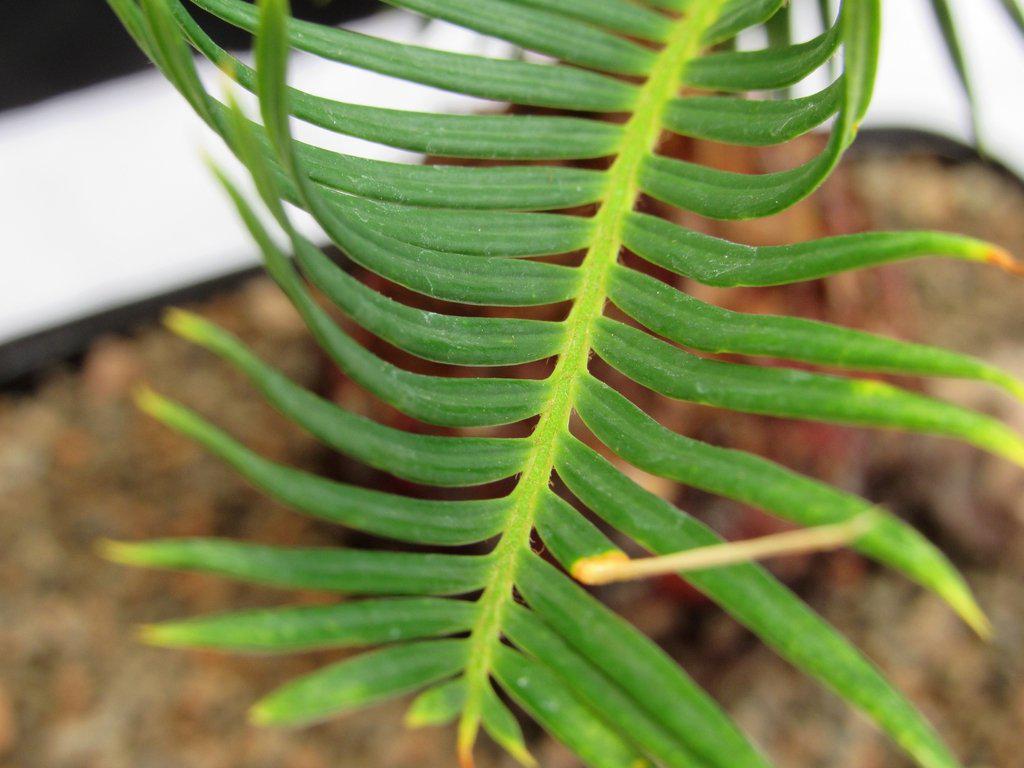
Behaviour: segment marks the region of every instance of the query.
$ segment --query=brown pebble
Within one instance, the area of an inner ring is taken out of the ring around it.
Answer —
[[[17,731],[14,713],[14,709],[9,696],[4,688],[0,684],[0,755],[9,751],[14,747]]]
[[[302,333],[305,329],[303,321],[292,305],[277,286],[268,278],[258,278],[247,284],[244,290],[245,306],[246,313],[256,329],[267,333],[286,334]]]
[[[141,365],[134,347],[130,341],[116,338],[100,339],[90,350],[83,365],[83,383],[86,396],[96,402],[105,402],[119,399],[125,396],[141,375]]]
[[[78,715],[86,711],[92,702],[94,689],[93,681],[89,671],[82,662],[71,662],[60,666],[56,673],[54,684],[54,702],[62,715]]]
[[[80,468],[85,466],[96,447],[90,434],[83,430],[71,427],[64,430],[60,433],[54,443],[53,452],[54,463],[57,468],[65,470]]]

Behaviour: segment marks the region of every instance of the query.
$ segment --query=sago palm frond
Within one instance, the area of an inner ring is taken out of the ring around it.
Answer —
[[[430,501],[343,484],[267,461],[188,409],[148,392],[139,397],[144,410],[206,447],[268,493],[306,514],[430,550],[288,549],[209,539],[110,544],[111,557],[130,564],[202,571],[279,587],[329,590],[368,598],[329,606],[278,608],[157,625],[146,632],[158,644],[263,652],[356,646],[374,649],[287,684],[254,707],[257,722],[278,725],[309,723],[417,691],[408,719],[414,726],[458,721],[458,752],[467,766],[480,727],[526,765],[532,763],[508,698],[593,767],[750,768],[770,763],[670,657],[578,585],[675,569],[784,657],[869,716],[923,767],[952,768],[958,764],[929,724],[862,655],[750,556],[846,543],[940,595],[980,634],[988,625],[964,581],[940,552],[906,524],[866,501],[746,452],[709,445],[670,431],[590,371],[592,357],[664,397],[749,413],[908,430],[959,439],[1024,465],[1024,441],[991,418],[876,380],[728,362],[696,353],[732,353],[865,371],[977,379],[1024,396],[1023,384],[984,362],[959,354],[802,319],[737,313],[710,305],[622,262],[625,249],[669,272],[711,286],[770,286],[931,254],[1019,269],[1007,254],[984,242],[938,232],[867,233],[778,247],[750,247],[704,235],[638,209],[643,195],[718,220],[768,216],[803,199],[827,177],[853,139],[870,100],[878,54],[879,0],[846,0],[828,30],[811,41],[737,53],[716,45],[779,14],[784,0],[398,0],[392,4],[513,42],[556,62],[498,60],[400,44],[289,18],[286,0],[191,0],[197,6],[257,35],[255,69],[221,51],[178,0],[108,0],[139,45],[248,168],[276,233],[223,174],[219,174],[277,281],[322,347],[347,376],[381,400],[422,422],[451,428],[490,427],[536,418],[529,437],[443,436],[404,431],[352,413],[297,386],[210,322],[181,311],[170,314],[169,327],[239,368],[270,403],[333,449],[407,481],[441,487],[469,487],[514,477],[514,490],[499,499]],[[569,112],[577,116],[428,114],[330,101],[285,85],[289,48],[414,82],[480,97]],[[754,506],[808,529],[807,536],[722,548],[717,534],[622,473],[606,456],[656,475]],[[832,118],[830,140],[818,156],[793,169],[756,176],[732,173],[666,157],[657,151],[664,132],[741,145],[770,145],[803,135]],[[414,356],[459,366],[498,367],[551,359],[551,373],[543,379],[424,375],[398,367],[360,346],[311,295],[310,284],[367,331]],[[396,164],[349,156],[292,140],[288,115],[340,133],[437,156],[502,161],[485,166]],[[305,209],[353,262],[412,291],[453,304],[452,313],[427,312],[383,296],[338,266],[293,227],[285,202]],[[197,76],[189,44],[259,96],[262,124],[208,94]],[[758,100],[726,95],[787,88],[832,60],[841,49],[841,75],[819,94],[796,99]],[[453,303],[512,308],[560,303],[571,306],[563,320],[465,316]],[[584,508],[660,559],[632,560],[576,507]],[[486,554],[436,550],[485,542]],[[579,251],[575,267],[542,258]],[[535,532],[561,570],[530,546]],[[552,162],[604,159],[585,168]],[[589,205],[588,216],[552,212]]]

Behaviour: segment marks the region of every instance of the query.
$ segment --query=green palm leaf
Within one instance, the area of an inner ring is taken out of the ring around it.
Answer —
[[[467,501],[423,500],[339,483],[265,460],[195,413],[146,390],[138,400],[148,413],[209,449],[255,485],[300,512],[396,541],[435,547],[488,543],[487,554],[277,548],[219,540],[169,540],[105,545],[110,558],[132,565],[193,570],[285,588],[308,588],[372,597],[334,605],[261,609],[146,627],[143,635],[154,644],[251,652],[284,652],[323,647],[379,647],[295,681],[257,704],[253,717],[269,725],[310,722],[418,691],[407,718],[413,727],[458,722],[459,755],[466,766],[481,727],[523,764],[532,764],[519,724],[498,695],[500,690],[592,767],[768,766],[768,759],[664,652],[577,585],[595,563],[628,571],[628,555],[551,485],[556,474],[579,505],[655,556],[721,544],[713,531],[639,486],[571,431],[574,415],[609,452],[639,469],[752,505],[804,527],[866,523],[850,546],[934,591],[983,635],[989,626],[961,576],[926,539],[883,509],[754,455],[706,444],[669,431],[589,371],[592,355],[654,392],[707,406],[786,417],[909,430],[956,438],[1024,465],[1024,441],[994,419],[878,381],[712,360],[696,352],[765,356],[858,371],[957,377],[994,383],[1020,398],[1024,385],[983,360],[798,318],[741,314],[710,305],[618,261],[621,250],[708,286],[774,286],[931,254],[1020,269],[1005,252],[978,240],[932,232],[868,233],[763,249],[726,242],[635,210],[642,194],[711,218],[748,218],[776,213],[808,195],[826,178],[852,141],[869,102],[878,60],[879,0],[846,0],[831,26],[813,41],[792,42],[783,0],[393,0],[393,4],[500,38],[556,59],[554,63],[498,60],[404,45],[291,19],[285,0],[191,0],[195,6],[257,35],[254,69],[221,50],[179,0],[108,0],[138,44],[247,168],[275,230],[224,174],[216,170],[273,276],[327,354],[359,386],[418,421],[450,427],[488,427],[537,418],[528,438],[410,433],[360,416],[308,392],[264,363],[237,339],[201,318],[175,310],[167,326],[238,368],[275,408],[331,448],[401,479],[437,487],[469,487],[515,478],[507,496]],[[787,659],[866,713],[924,768],[958,766],[927,722],[859,652],[763,568],[743,563],[682,574]],[[285,64],[291,48],[391,76],[479,97],[578,113],[574,116],[429,114],[328,100],[286,85]],[[708,168],[659,155],[662,131],[742,145],[774,145],[804,134],[834,117],[822,154],[797,168],[754,176]],[[448,303],[512,308],[570,302],[562,321],[472,316],[457,307],[428,312],[387,297],[348,273],[293,228],[285,202],[305,208],[354,263],[412,291]],[[382,359],[355,341],[313,297],[312,288],[371,334],[418,358],[477,369],[553,360],[544,379],[416,374]],[[403,149],[507,164],[410,166],[349,156],[292,140],[289,118]],[[260,97],[261,123],[209,95],[197,76],[190,45]],[[747,92],[789,88],[840,56],[842,73],[814,96],[768,100],[747,98]],[[715,49],[747,28],[768,23],[772,45],[758,52]],[[600,169],[540,163],[608,157]],[[534,532],[565,573],[533,553]],[[610,302],[636,322],[637,328],[605,316]],[[581,252],[577,267],[542,259]],[[588,216],[563,211],[592,204]]]

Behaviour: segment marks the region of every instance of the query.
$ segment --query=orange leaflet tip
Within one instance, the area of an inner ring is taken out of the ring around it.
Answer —
[[[462,719],[459,724],[457,740],[457,753],[459,768],[474,768],[475,763],[473,752],[479,725],[479,720],[475,718],[467,718],[464,710]]]
[[[628,556],[619,551],[610,551],[599,555],[580,559],[571,566],[570,573],[575,579],[583,584],[594,585],[607,583],[609,574],[619,572],[619,566],[630,561]]]
[[[1007,250],[996,247],[992,247],[985,253],[984,260],[989,263],[999,267],[1009,273],[1018,276],[1024,276],[1024,264],[1013,256]]]
[[[459,768],[474,768],[475,765],[473,753],[473,743],[464,743],[460,742],[458,746],[458,756]]]

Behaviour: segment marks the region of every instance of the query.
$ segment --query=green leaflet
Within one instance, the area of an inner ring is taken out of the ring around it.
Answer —
[[[969,378],[992,382],[1020,397],[1024,396],[1024,384],[985,362],[938,348],[898,341],[825,323],[786,316],[752,315],[729,311],[700,301],[658,280],[626,267],[616,267],[609,288],[609,296],[617,306],[648,329],[686,346],[707,352],[770,356],[819,364],[906,374]]]
[[[574,0],[510,0],[517,4],[549,10],[624,34],[646,39],[655,42],[663,42],[671,29],[671,22],[667,17],[631,0],[593,0],[593,2],[581,3]]]
[[[465,700],[465,681],[462,677],[434,685],[418,695],[410,706],[405,719],[406,725],[415,728],[448,724],[459,715]]]
[[[692,62],[685,75],[688,84],[724,90],[745,90],[781,88],[800,80],[830,58],[841,39],[844,45],[844,75],[840,80],[842,91],[839,116],[827,146],[817,157],[791,170],[762,174],[733,173],[663,157],[653,153],[647,159],[638,178],[642,189],[658,199],[705,216],[722,219],[739,219],[772,215],[794,204],[817,188],[833,169],[854,135],[858,124],[866,109],[876,69],[880,10],[877,0],[844,4],[839,20],[833,28],[815,40],[804,44],[755,52],[732,52],[713,54]]]
[[[459,715],[466,702],[466,688],[464,678],[458,678],[434,686],[420,694],[411,705],[406,717],[406,723],[411,727],[435,726],[449,723]],[[511,711],[505,706],[492,689],[488,688],[485,695],[482,713],[482,725],[493,739],[523,765],[532,766],[537,764],[526,747],[520,726]]]
[[[651,154],[645,162],[640,181],[643,190],[657,199],[704,216],[719,219],[743,219],[767,216],[788,208],[811,193],[825,178],[835,165],[844,147],[844,137],[834,131],[826,149],[815,158],[793,169],[763,174],[752,174],[731,172]]]
[[[580,559],[596,557],[626,558],[625,554],[591,523],[569,504],[551,491],[547,491],[539,503],[537,516],[535,524],[542,541],[554,557],[571,574],[574,566]]]
[[[877,72],[881,34],[881,0],[862,0],[856,3],[842,3],[839,18],[843,31],[843,58],[845,89],[845,107],[841,112],[834,130],[847,137],[847,141],[852,141],[860,122],[867,111],[872,95]]]
[[[189,410],[149,391],[139,395],[139,405],[149,414],[173,429],[195,440],[230,465],[252,483],[283,503],[312,516],[397,540],[425,544],[457,545],[480,541],[499,533],[509,502],[501,499],[456,502],[418,499],[365,489],[328,480],[319,476],[273,463],[252,452]]]
[[[415,482],[443,486],[467,486],[481,484],[511,476],[520,469],[528,447],[528,441],[496,438],[464,437],[443,437],[417,434],[389,427],[352,413],[302,388],[261,361],[232,335],[195,315],[176,310],[168,316],[167,324],[179,335],[204,347],[232,363],[248,376],[275,408],[310,432],[327,445],[369,465]]]
[[[250,610],[145,626],[142,635],[147,642],[166,647],[197,647],[240,652],[281,653],[323,648],[363,646],[401,642],[457,633],[470,628],[474,614],[474,604],[465,601],[430,598],[392,598],[327,605],[316,605]]]
[[[108,559],[124,564],[145,567],[197,571],[287,589],[311,589],[363,595],[453,595],[471,592],[483,586],[487,579],[489,558],[474,556],[344,549],[338,548],[279,548],[215,539],[165,539],[138,543],[108,542],[103,545],[103,553]]]
[[[635,699],[664,728],[709,766],[732,768],[768,765],[712,700],[655,644],[538,557],[532,556],[524,559],[516,584],[529,606],[574,648]]]
[[[489,687],[485,689],[481,714],[481,721],[484,729],[493,740],[524,766],[534,766],[538,764],[526,746],[521,727],[515,716],[496,694],[493,688]]]
[[[574,68],[490,59],[482,57],[444,52],[386,41],[340,29],[291,20],[288,31],[291,44],[298,48],[336,61],[427,85],[491,99],[564,109],[587,111],[621,111],[629,109],[635,96],[636,88],[613,78]],[[258,15],[255,7],[240,0],[191,0],[194,4],[241,28],[255,31]]]
[[[563,323],[511,318],[481,318],[450,315],[417,309],[387,298],[368,287],[339,267],[307,241],[297,247],[298,259],[310,281],[361,326],[398,347],[422,358],[451,364],[481,366],[514,365],[548,357],[557,353],[566,332]]]
[[[503,645],[498,645],[494,660],[494,672],[502,688],[525,710],[551,733],[576,753],[590,768],[649,768],[650,764],[638,753],[587,708],[566,691],[557,678],[545,668]]]
[[[821,124],[839,109],[842,94],[843,82],[839,80],[816,94],[800,98],[781,100],[758,100],[721,96],[690,96],[673,100],[667,105],[664,119],[666,128],[682,135],[741,145],[760,146],[785,142],[804,134]]]
[[[613,73],[639,75],[648,73],[656,55],[652,51],[622,38],[543,7],[506,0],[387,0],[390,4],[419,12],[429,17],[442,19],[572,63]]]
[[[556,354],[565,329],[560,323],[527,320],[452,316],[413,308],[382,296],[342,270],[306,239],[289,232],[297,258],[310,281],[351,317],[372,332],[403,349],[424,358],[455,364],[474,365],[506,365],[531,361]]]
[[[780,89],[799,82],[823,65],[835,52],[841,40],[841,27],[837,24],[817,38],[807,42],[780,48],[769,48],[757,51],[741,51],[710,54],[694,62],[688,67],[685,79],[688,85],[712,90],[729,91],[747,91]]]
[[[598,158],[609,154],[618,137],[617,127],[610,124],[577,118],[518,115],[452,115],[409,112],[328,101],[294,90],[290,101],[295,115],[315,125],[379,143],[436,156],[514,160],[550,160]]]
[[[575,269],[550,264],[506,259],[487,260],[415,247],[379,234],[368,227],[350,210],[328,206],[323,191],[310,181],[292,144],[288,130],[288,114],[284,107],[285,84],[262,76],[259,89],[264,120],[271,142],[278,150],[279,160],[287,169],[303,203],[332,239],[347,251],[352,258],[373,271],[411,289],[438,298],[461,302],[513,306],[551,303],[569,298],[574,295],[579,277]],[[283,63],[284,49],[273,48],[268,54],[265,36],[258,39],[258,54],[277,57]],[[261,160],[259,152],[247,152],[247,165],[252,166]],[[241,121],[236,121],[236,133],[240,139],[245,132]],[[261,178],[271,178],[266,171],[258,171]]]
[[[959,407],[909,392],[876,380],[854,380],[799,370],[738,364],[706,359],[686,352],[630,326],[604,318],[594,340],[594,349],[605,361],[637,382],[668,397],[746,412],[915,431],[957,438],[1024,465],[1024,440],[1000,422]]]
[[[570,207],[594,202],[600,195],[603,174],[595,171],[562,167],[529,166],[472,167],[441,165],[421,166],[387,162],[345,155],[311,145],[298,143],[296,149],[314,180],[332,189],[380,200],[421,205],[449,205],[461,208],[526,210]],[[180,40],[174,40],[178,44],[177,67],[172,67],[162,60],[156,61],[210,126],[230,142],[223,121],[225,117],[223,105],[209,98],[195,74],[193,62],[183,51]],[[574,139],[596,133],[599,147],[582,154],[606,155],[608,136],[618,133],[613,126],[603,131],[596,127],[605,125],[592,121],[518,117],[543,133],[557,129],[569,132]],[[173,3],[172,10],[195,44],[219,63],[224,61],[221,51],[199,28],[177,0],[166,0]],[[251,69],[237,61],[237,75],[249,88],[254,88],[254,75]],[[418,133],[421,141],[430,134],[423,131],[437,126],[417,124],[404,129]],[[493,135],[504,123],[492,124],[490,141],[502,141],[501,134]],[[132,10],[124,8],[119,12],[126,21],[134,24]],[[119,7],[130,5],[129,0],[113,0]],[[450,116],[452,120],[469,120],[473,117]],[[227,59],[227,67],[234,68],[237,60]],[[308,105],[308,99],[299,98],[299,105]],[[427,147],[412,146],[408,148],[430,151]],[[579,154],[574,150],[565,150],[572,156]],[[529,129],[524,141],[531,142]],[[534,157],[535,153],[527,152],[523,157]],[[148,51],[156,45],[145,45]],[[501,120],[497,117],[480,120]]]
[[[717,19],[704,34],[704,41],[709,45],[721,42],[733,37],[744,29],[766,22],[780,9],[786,0],[727,0],[720,12]],[[665,0],[670,7],[688,4],[677,0]]]
[[[1024,10],[1019,3],[1019,0],[999,0],[1010,20],[1023,36],[1024,34]]]
[[[686,768],[702,765],[685,744],[673,736],[649,713],[638,704],[639,699],[628,694],[563,640],[558,633],[546,625],[527,609],[516,606],[508,613],[507,633],[512,642],[526,654],[536,659],[593,709],[608,724],[660,764],[673,768]]]
[[[467,253],[493,257],[540,256],[565,253],[583,249],[589,245],[592,234],[592,221],[585,217],[537,213],[523,213],[500,211],[468,211],[393,205],[348,196],[344,205],[369,227],[391,238],[424,248],[454,253]]]
[[[755,506],[788,520],[808,526],[846,521],[872,509],[870,503],[750,453],[713,446],[676,434],[663,427],[621,395],[593,378],[583,385],[578,402],[579,413],[587,427],[618,456],[645,471]],[[985,621],[964,582],[949,562],[924,538],[894,518],[877,523],[880,527],[857,541],[857,549],[901,571],[946,599],[972,626],[984,632]]]
[[[545,165],[521,166],[473,167],[449,165],[411,165],[373,160],[343,155],[300,143],[296,148],[309,177],[325,187],[364,197],[405,204],[487,210],[502,209],[523,211],[566,208],[593,203],[600,197],[605,176],[599,171]]]
[[[832,5],[831,0],[817,0],[816,4],[816,8],[818,16],[818,20],[822,27],[827,28],[829,27],[833,18]]]
[[[645,214],[633,213],[628,218],[623,232],[626,246],[644,258],[673,272],[708,285],[724,287],[779,285],[814,279],[846,271],[931,255],[976,262],[999,262],[1001,254],[993,245],[974,239],[940,232],[876,232],[839,236],[785,246],[748,246],[734,243],[683,228],[671,222]]]
[[[299,142],[295,148],[314,180],[330,189],[379,200],[420,205],[445,205],[474,209],[510,208],[516,210],[563,208],[592,203],[599,197],[602,184],[602,173],[595,171],[563,167],[529,166],[472,167],[443,165],[421,166],[387,162],[346,155]],[[231,143],[224,122],[227,118],[224,107],[207,95],[196,77],[191,59],[185,56],[179,68],[187,73],[179,78],[174,70],[158,59],[158,64],[214,130]],[[240,64],[239,76],[246,82],[252,82],[252,71]],[[178,6],[180,15],[194,26],[190,16]],[[587,134],[576,130],[574,123],[570,133],[575,137]],[[261,136],[266,153],[273,151]],[[607,154],[607,149],[594,149],[597,154]],[[129,0],[111,0],[120,4]],[[593,121],[575,121],[598,125]],[[262,134],[262,129],[254,125],[254,129]],[[430,148],[409,147],[426,151]],[[527,151],[526,158],[535,156]],[[550,129],[538,125],[544,132]]]
[[[930,0],[932,11],[940,29],[947,52],[954,66],[962,91],[968,102],[971,112],[973,124],[974,139],[976,143],[980,141],[980,134],[978,122],[979,112],[979,105],[976,98],[973,84],[952,10],[947,0]]]
[[[317,220],[334,241],[342,246],[353,260],[392,281],[423,294],[448,301],[491,306],[528,306],[554,303],[572,298],[578,289],[579,273],[575,268],[533,261],[508,259],[483,259],[474,256],[436,251],[395,240],[370,227],[346,206],[326,206],[324,197],[310,203],[324,192],[306,183],[306,202],[317,209]]]
[[[684,578],[709,596],[799,668],[823,681],[840,695],[862,708],[924,765],[956,765],[935,733],[910,704],[887,684],[875,667],[795,596],[759,565],[750,564],[683,574]],[[637,485],[589,448],[567,434],[561,446],[557,468],[560,476],[578,498],[602,515],[608,523],[627,534],[654,553],[663,554],[719,543],[721,539],[703,524]],[[921,564],[931,570],[927,550]],[[883,524],[888,531],[900,523]],[[910,541],[924,542],[917,536]]]
[[[122,7],[120,15],[124,18],[130,18],[129,27],[135,35],[145,40],[144,49],[164,72],[199,115],[209,123],[212,118],[205,90],[196,73],[186,46],[182,45],[174,30],[174,24],[161,0],[144,0],[142,6],[144,13],[140,16],[133,4],[131,12],[127,8],[128,2],[117,3]]]
[[[286,684],[256,704],[251,711],[252,721],[262,725],[291,726],[312,723],[347,712],[358,710],[385,700],[407,694],[458,672],[464,661],[466,646],[465,640],[434,640],[392,647],[364,654],[329,666]]]
[[[398,368],[368,352],[340,329],[311,297],[287,260],[270,238],[252,210],[233,186],[221,174],[220,179],[234,202],[244,222],[260,246],[269,272],[296,307],[318,342],[340,367],[356,381],[396,408],[427,422],[449,426],[474,426],[512,422],[535,414],[541,406],[546,388],[544,382],[506,379],[455,379],[411,373]]]
[[[452,115],[440,113],[424,113],[353,104],[323,98],[292,88],[289,100],[294,115],[320,127],[387,145],[428,154],[455,157],[502,159],[573,159],[603,156],[612,153],[619,132],[616,126],[598,121],[575,118],[520,115]],[[229,70],[237,81],[250,91],[255,91],[255,70],[229,54],[209,37],[178,0],[174,0],[172,10],[194,46],[209,60]]]
[[[785,4],[764,24],[768,39],[768,48],[787,48],[793,44],[793,34],[791,14],[791,5]]]

